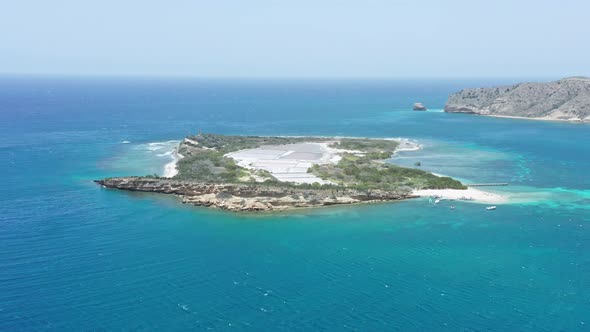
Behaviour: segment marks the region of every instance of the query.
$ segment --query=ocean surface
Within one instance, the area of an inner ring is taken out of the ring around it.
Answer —
[[[0,87],[0,331],[161,330],[280,331],[459,331],[580,331],[590,326],[590,125],[482,117],[441,112],[448,94],[463,88],[511,83],[507,81],[264,81],[2,77]],[[410,166],[421,160],[424,169],[473,182],[510,182],[510,186],[491,189],[512,199],[491,212],[479,203],[455,202],[455,211],[445,202],[435,206],[422,199],[383,204],[338,207],[274,214],[244,215],[182,205],[173,197],[100,189],[92,180],[110,176],[160,174],[171,160],[170,152],[179,139],[200,129],[205,132],[247,135],[326,135],[411,138],[424,145],[421,151],[399,153],[391,162]],[[432,110],[413,113],[411,105],[421,101]]]

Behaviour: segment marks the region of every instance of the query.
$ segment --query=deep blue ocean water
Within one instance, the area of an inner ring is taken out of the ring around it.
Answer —
[[[528,331],[585,330],[590,324],[590,125],[492,118],[440,113],[448,94],[465,87],[507,83],[498,81],[233,81],[146,79],[18,78],[0,78],[0,250],[0,331],[69,330],[246,330],[403,331],[468,330]],[[91,180],[108,176],[161,173],[174,142],[199,130],[227,134],[286,135],[329,135],[412,138],[425,145],[422,151],[400,153],[392,161],[406,166],[422,160],[423,168],[474,182],[511,182],[509,187],[493,189],[512,198],[492,212],[475,203],[457,203],[455,211],[442,204],[435,207],[422,199],[385,204],[326,208],[277,214],[242,215],[182,205],[172,197],[100,189]],[[421,101],[434,111],[410,112],[414,101]]]

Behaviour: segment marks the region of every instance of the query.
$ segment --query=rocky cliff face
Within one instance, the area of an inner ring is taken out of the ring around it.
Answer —
[[[524,83],[515,85],[490,88],[469,88],[455,93],[450,96],[445,107],[445,112],[458,113],[465,113],[485,115],[511,116],[555,120],[584,121],[590,121],[590,78],[578,77],[572,77],[549,83]]]
[[[209,206],[232,211],[267,211],[344,204],[398,200],[417,196],[404,192],[391,192],[379,190],[335,189],[308,189],[270,186],[255,184],[213,184],[190,182],[159,178],[123,177],[95,181],[104,187],[135,191],[171,194],[180,196],[183,202],[199,206]]]

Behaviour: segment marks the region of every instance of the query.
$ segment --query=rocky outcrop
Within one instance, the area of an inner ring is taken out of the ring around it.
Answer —
[[[426,111],[427,109],[422,103],[418,102],[416,102],[415,104],[414,102],[413,109],[415,111]]]
[[[445,107],[445,112],[500,116],[508,116],[552,120],[585,121],[590,121],[590,78],[580,77],[572,77],[548,83],[523,83],[514,85],[489,88],[473,88],[465,89],[453,94],[449,97]]]
[[[233,211],[269,211],[343,204],[400,200],[408,198],[418,197],[408,192],[397,192],[378,190],[361,190],[345,188],[324,189],[287,187],[259,184],[217,184],[175,180],[163,178],[131,177],[122,177],[94,181],[104,187],[133,191],[161,193],[177,195],[182,198],[183,203],[191,204],[199,206],[208,206]]]

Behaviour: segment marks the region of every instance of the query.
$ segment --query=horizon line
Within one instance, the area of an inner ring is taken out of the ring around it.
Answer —
[[[472,80],[530,80],[535,81],[539,80],[548,81],[572,77],[588,77],[585,75],[563,75],[559,76],[555,75],[540,76],[491,76],[487,75],[477,76],[401,76],[286,76],[210,76],[188,75],[160,74],[132,74],[128,73],[114,74],[78,73],[32,73],[0,72],[0,78],[53,78],[74,79],[78,78],[97,79],[144,79],[148,80],[161,79],[190,80],[210,80],[227,81],[231,80],[240,81],[416,81],[429,80],[438,81],[461,80],[465,81]]]

